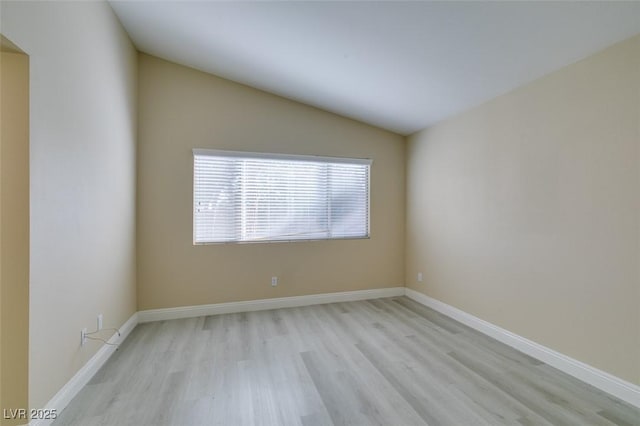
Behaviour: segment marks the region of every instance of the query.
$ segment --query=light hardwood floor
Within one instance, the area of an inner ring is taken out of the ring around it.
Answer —
[[[426,425],[640,425],[640,410],[595,389],[407,298],[396,298],[174,320],[139,325],[109,361],[61,414],[55,425],[154,425]]]

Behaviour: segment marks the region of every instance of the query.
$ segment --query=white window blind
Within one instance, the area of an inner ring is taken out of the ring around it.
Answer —
[[[194,153],[194,244],[229,242],[273,241],[292,240],[354,238],[366,238],[369,234],[369,186],[370,160],[235,152],[196,149]]]

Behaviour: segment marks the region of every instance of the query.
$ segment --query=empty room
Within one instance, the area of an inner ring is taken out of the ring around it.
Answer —
[[[0,1],[0,424],[40,426],[353,425],[640,425],[640,2],[630,1],[142,1]]]

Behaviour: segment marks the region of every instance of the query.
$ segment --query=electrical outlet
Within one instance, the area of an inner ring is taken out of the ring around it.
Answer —
[[[99,313],[97,317],[97,331],[102,330],[103,326],[103,314]]]
[[[423,276],[422,272],[418,272],[417,276],[417,280],[418,282],[422,282],[423,280]]]
[[[80,345],[83,346],[85,345],[87,338],[87,329],[85,328],[84,327],[81,331],[81,340]]]
[[[274,287],[278,285],[278,278],[277,276],[273,276],[271,279],[271,286]]]

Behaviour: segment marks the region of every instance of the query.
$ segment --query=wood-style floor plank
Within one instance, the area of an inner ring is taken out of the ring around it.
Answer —
[[[138,325],[119,349],[59,416],[55,426],[122,426],[288,425],[311,426],[350,425],[600,425],[640,426],[640,410],[407,298],[402,297],[156,322]]]

